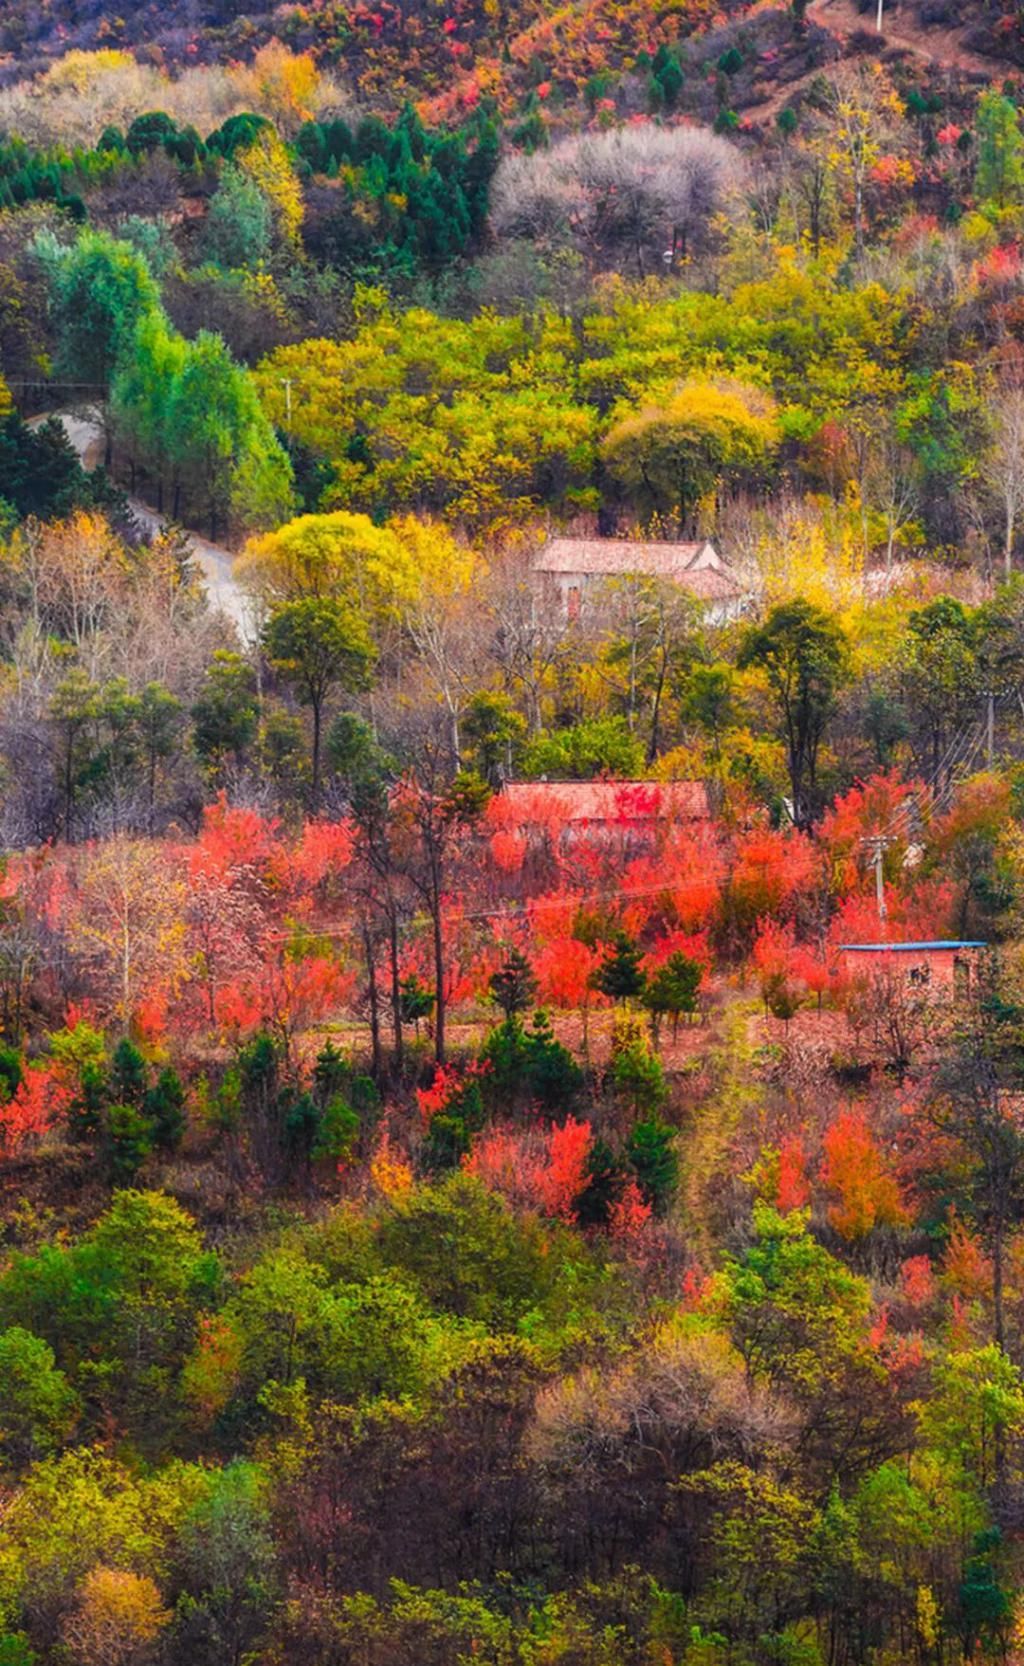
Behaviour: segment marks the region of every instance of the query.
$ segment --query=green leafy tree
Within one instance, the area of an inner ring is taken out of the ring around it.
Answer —
[[[845,635],[837,620],[801,598],[775,606],[762,625],[750,628],[741,646],[737,662],[741,669],[756,668],[763,673],[777,709],[780,733],[786,747],[795,823],[799,826],[809,826],[815,812],[819,753],[840,690],[850,677],[849,651]]]
[[[606,1227],[611,1217],[613,1208],[621,1196],[625,1174],[623,1162],[604,1139],[597,1138],[592,1141],[588,1156],[587,1183],[576,1203],[576,1214],[580,1225]]]
[[[43,1245],[37,1252],[14,1256],[0,1281],[0,1325],[19,1325],[50,1343],[58,1365],[83,1397],[83,1415],[95,1429],[112,1417],[154,1449],[166,1438],[175,1413],[169,1388],[194,1338],[200,1308],[212,1304],[220,1273],[216,1258],[206,1253],[194,1221],[174,1200],[160,1193],[129,1190],[117,1192],[107,1212],[71,1246]]]
[[[981,95],[976,113],[977,161],[975,176],[975,192],[980,202],[990,204],[997,209],[1006,209],[1019,203],[1024,195],[1024,138],[1020,132],[1018,107],[1013,100],[991,87]]]
[[[116,500],[103,471],[85,472],[61,422],[51,417],[39,425],[29,427],[14,410],[5,414],[0,407],[0,479],[3,483],[2,502],[9,507],[4,510],[5,519],[34,515],[43,518],[67,515],[77,508],[109,505]]]
[[[321,740],[324,705],[332,693],[341,688],[351,691],[368,687],[376,653],[363,621],[342,602],[310,596],[283,605],[272,613],[264,632],[264,646],[273,667],[293,686],[301,702],[310,707],[312,718],[312,799],[314,807],[319,803],[321,780]]]
[[[653,1049],[643,1028],[631,1029],[625,1036],[615,1038],[609,1075],[616,1094],[628,1103],[634,1115],[647,1116],[658,1110],[667,1100],[668,1088],[662,1063]]]
[[[698,1010],[698,997],[703,977],[703,969],[700,963],[677,950],[650,976],[643,994],[643,1000],[656,1026],[661,1017],[668,1015],[672,1021],[674,1040],[677,1033],[679,1020],[683,1014],[690,1015]]]
[[[79,383],[93,383],[106,390],[117,365],[131,353],[137,325],[145,315],[159,312],[159,291],[143,258],[126,242],[119,241],[106,232],[84,228],[70,247],[63,247],[54,240],[39,240],[36,246],[49,282],[52,316],[58,342],[57,367],[62,374]]]
[[[135,1105],[114,1103],[107,1107],[103,1128],[104,1157],[112,1181],[116,1184],[129,1184],[135,1179],[153,1148],[153,1127],[148,1117]]]
[[[53,1351],[47,1343],[18,1325],[0,1332],[0,1452],[7,1463],[19,1467],[60,1447],[71,1433],[79,1412],[79,1403],[63,1372],[57,1369]]]
[[[286,519],[293,502],[291,467],[263,411],[248,372],[234,361],[221,336],[201,330],[194,341],[188,343],[181,367],[170,388],[166,418],[168,450],[188,485],[189,493],[208,518],[212,538],[229,515],[252,527]],[[172,513],[180,516],[180,495],[177,491]]]
[[[226,269],[255,269],[269,259],[273,240],[273,212],[269,201],[254,179],[239,167],[229,163],[223,170],[217,190],[211,201],[203,229],[204,248],[209,258]]]
[[[177,750],[184,718],[182,701],[160,682],[152,681],[145,685],[139,697],[137,719],[146,767],[149,825],[150,833],[154,830],[158,775],[161,764],[174,756]]]
[[[143,1101],[143,1111],[151,1126],[153,1143],[159,1150],[172,1153],[180,1146],[187,1124],[185,1109],[185,1091],[179,1076],[173,1068],[165,1067],[145,1094]]]
[[[209,1486],[189,1509],[180,1527],[179,1552],[184,1588],[178,1607],[175,1641],[199,1661],[242,1661],[254,1648],[279,1591],[271,1517],[271,1480],[262,1465],[243,1460],[236,1460],[211,1473]]]
[[[947,739],[979,708],[985,667],[979,660],[979,622],[974,612],[954,597],[942,596],[910,613],[899,649],[895,669],[903,706],[908,715],[915,749],[939,786],[946,784],[937,780]]]
[[[491,997],[501,1009],[507,1020],[529,1008],[536,994],[537,982],[529,962],[521,950],[513,945],[507,948],[501,966],[490,978],[489,987]]]
[[[50,700],[49,716],[60,738],[60,768],[63,803],[62,821],[65,841],[73,838],[78,791],[95,756],[93,730],[100,711],[100,691],[83,670],[76,667],[59,683]]]
[[[588,718],[567,728],[551,730],[535,737],[523,748],[522,767],[525,776],[575,779],[589,779],[600,774],[626,779],[641,776],[644,765],[644,747],[640,739],[631,734],[625,717],[613,716]]]
[[[837,1393],[844,1366],[862,1360],[866,1350],[871,1302],[869,1285],[818,1244],[808,1231],[806,1214],[795,1210],[783,1216],[760,1202],[754,1208],[755,1240],[741,1258],[729,1258],[720,1280],[724,1317],[733,1340],[753,1377],[787,1387],[804,1400]]]
[[[140,1106],[148,1083],[148,1070],[144,1056],[130,1039],[124,1038],[117,1043],[111,1058],[109,1088],[113,1097],[126,1104]]]
[[[412,1280],[431,1306],[462,1320],[478,1321],[499,1330],[513,1330],[525,1313],[542,1304],[554,1290],[559,1268],[538,1221],[516,1218],[504,1202],[471,1176],[460,1171],[431,1186],[420,1188],[395,1204],[381,1226],[378,1241],[383,1260],[399,1274]]]
[[[511,1109],[522,1100],[538,1104],[551,1111],[567,1108],[579,1092],[583,1082],[582,1072],[569,1050],[555,1037],[548,1014],[538,1010],[534,1015],[531,1026],[527,1029],[518,1013],[511,1014],[486,1037],[479,1059],[486,1069],[483,1079],[484,1093],[489,1102]]]
[[[716,493],[723,481],[757,477],[768,466],[780,442],[771,401],[751,387],[697,381],[684,385],[664,406],[648,406],[621,418],[608,433],[602,452],[611,475],[649,512],[677,515],[680,532],[690,526],[698,504]]]
[[[229,757],[239,764],[256,735],[258,723],[258,705],[256,677],[252,666],[239,654],[226,650],[216,650],[208,667],[197,698],[192,708],[193,742],[201,759],[216,774],[221,773]]]
[[[511,776],[521,754],[527,731],[526,722],[507,696],[497,691],[483,690],[472,697],[462,718],[462,735],[469,748],[472,762],[480,775],[496,791],[504,776]]]
[[[163,512],[170,463],[170,481],[177,507],[180,502],[180,463],[176,460],[172,434],[169,424],[172,394],[186,362],[187,345],[183,337],[173,330],[163,311],[151,310],[142,313],[135,323],[131,351],[121,357],[111,384],[109,409],[115,432],[131,461],[133,484],[136,466],[143,468],[155,484],[157,507]]]
[[[620,933],[607,950],[604,958],[594,973],[593,984],[598,991],[618,1002],[632,1001],[642,994],[646,983],[646,977],[640,964],[641,950],[625,933]]]
[[[643,1197],[659,1213],[664,1213],[675,1191],[678,1182],[679,1164],[675,1148],[675,1130],[655,1116],[636,1123],[630,1134],[626,1148],[626,1158],[635,1176]]]
[[[997,1656],[1006,1652],[1014,1609],[1012,1593],[999,1577],[998,1558],[1002,1537],[998,1527],[976,1534],[971,1554],[965,1562],[958,1603],[958,1616],[966,1659],[975,1656],[979,1646]]]
[[[418,1039],[419,1031],[419,1024],[430,1016],[434,1009],[436,997],[433,991],[422,983],[414,972],[401,981],[400,990],[401,1014],[403,1022],[413,1023]]]
[[[733,668],[725,662],[720,661],[710,664],[696,663],[689,667],[682,695],[682,705],[685,715],[700,726],[710,738],[712,755],[717,761],[720,757],[723,739],[733,719],[735,678]]]

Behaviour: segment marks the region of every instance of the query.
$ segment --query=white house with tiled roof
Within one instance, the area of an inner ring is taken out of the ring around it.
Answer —
[[[686,590],[701,604],[708,621],[719,624],[738,615],[744,599],[740,584],[710,541],[682,542],[641,541],[598,537],[556,537],[548,540],[532,559],[531,572],[535,587],[542,594],[557,596],[565,617],[571,621],[580,618],[586,600],[612,579],[639,576],[668,581]]]

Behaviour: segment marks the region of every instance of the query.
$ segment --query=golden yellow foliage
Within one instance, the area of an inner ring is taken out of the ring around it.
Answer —
[[[295,247],[299,243],[304,210],[301,188],[284,143],[273,131],[264,128],[251,146],[237,157],[238,166],[259,188],[270,203],[279,236]]]
[[[269,604],[310,595],[338,594],[367,616],[379,619],[465,594],[479,570],[479,558],[439,524],[402,515],[379,527],[368,516],[341,510],[326,514],[300,516],[273,532],[249,541],[235,566],[238,577]]]
[[[807,503],[794,509],[760,537],[753,552],[759,588],[768,606],[798,595],[826,610],[845,612],[863,597],[863,546],[854,503],[838,508],[828,504],[819,508]]]
[[[288,601],[311,595],[341,594],[369,611],[393,606],[397,596],[410,596],[416,591],[413,575],[393,534],[362,514],[339,511],[329,514],[301,515],[275,531],[249,541],[236,564],[237,577],[268,602]]]
[[[448,528],[439,523],[405,515],[390,519],[386,529],[398,542],[409,565],[416,592],[416,600],[422,603],[438,600],[451,600],[468,592],[473,582],[481,576],[481,560],[474,550],[455,539]]]
[[[87,91],[99,77],[113,71],[132,71],[135,67],[135,61],[130,52],[112,48],[105,48],[94,51],[72,50],[59,59],[48,69],[44,78],[45,87],[47,91],[69,88],[79,92]]]
[[[181,125],[193,124],[204,136],[233,114],[248,110],[268,117],[289,137],[305,118],[328,106],[336,108],[342,95],[330,76],[318,70],[306,54],[294,54],[276,40],[261,49],[250,66],[237,63],[190,68],[173,78],[156,65],[140,63],[127,52],[109,48],[91,52],[72,51],[55,63],[41,76],[0,89],[0,126],[36,143],[94,144],[107,125],[125,128],[143,111],[161,109]]]
[[[65,1623],[65,1638],[74,1660],[82,1666],[129,1666],[147,1646],[153,1644],[170,1621],[171,1613],[163,1604],[158,1588],[151,1578],[127,1570],[102,1566],[91,1569],[82,1583],[77,1604]]]
[[[302,122],[313,118],[321,104],[324,94],[323,79],[309,53],[293,54],[280,40],[272,39],[258,50],[251,66],[251,73],[261,108],[283,131],[290,132]]]
[[[705,515],[723,480],[755,473],[765,465],[778,447],[780,436],[773,399],[762,389],[732,380],[691,378],[679,386],[663,404],[649,404],[624,413],[608,433],[602,449],[609,469],[650,508],[665,514],[675,511],[681,524],[701,504]]]
[[[408,1163],[393,1151],[389,1133],[385,1129],[370,1165],[371,1179],[376,1189],[388,1200],[394,1201],[408,1195],[413,1188],[413,1173]]]

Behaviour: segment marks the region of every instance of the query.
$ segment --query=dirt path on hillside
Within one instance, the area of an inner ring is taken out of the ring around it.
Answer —
[[[246,595],[234,577],[234,555],[229,549],[211,542],[192,529],[183,529],[190,546],[193,559],[200,570],[211,606],[225,613],[233,622],[245,640],[253,635],[251,612]],[[59,420],[84,469],[90,472],[102,463],[105,446],[103,427],[96,412],[55,412],[31,419],[30,426],[37,426],[52,415]],[[149,534],[157,534],[168,525],[167,517],[137,497],[129,496],[127,502],[134,517]]]
[[[903,8],[883,14],[882,37],[888,49],[901,49],[946,71],[978,75],[988,79],[1006,72],[1006,65],[963,47],[959,30],[921,25]],[[806,14],[807,20],[826,29],[840,39],[846,39],[858,32],[875,31],[875,12],[861,14],[854,0],[810,0]]]
[[[907,11],[894,11],[883,14],[882,53],[902,53],[951,75],[959,75],[986,82],[1006,73],[1006,64],[966,49],[957,30],[918,24]],[[810,0],[806,13],[807,22],[830,35],[835,45],[837,63],[847,58],[850,38],[858,33],[875,33],[875,12],[860,13],[855,0]],[[760,122],[772,119],[823,71],[820,66],[769,91],[765,85],[765,96],[757,98],[757,86],[753,90],[756,100],[743,113]]]

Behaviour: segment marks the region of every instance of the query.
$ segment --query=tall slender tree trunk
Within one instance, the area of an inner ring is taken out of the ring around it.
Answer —
[[[404,1046],[401,997],[399,957],[398,924],[396,910],[392,907],[389,913],[389,939],[392,1017],[394,1044],[394,1060],[396,1073],[401,1075],[404,1064]]]
[[[666,673],[666,658],[663,654],[652,703],[651,729],[647,753],[647,762],[652,765],[657,758],[660,744],[660,733],[661,713]]]
[[[65,756],[65,801],[64,834],[66,843],[71,843],[74,798],[73,781],[73,741],[69,740]]]
[[[444,986],[444,946],[440,899],[438,898],[434,912],[433,931],[436,990],[435,999],[435,1059],[438,1064],[444,1063],[445,1057],[446,1000]]]
[[[363,930],[364,953],[367,967],[369,1009],[372,1057],[372,1073],[375,1080],[379,1081],[382,1075],[382,1056],[380,1030],[379,999],[372,939],[368,926],[364,921]]]
[[[445,962],[445,949],[442,913],[441,878],[436,850],[431,852],[430,897],[433,932],[433,946],[435,978],[435,1060],[440,1064],[445,1062],[446,998],[444,984]]]
[[[320,700],[312,700],[313,733],[312,754],[312,806],[314,813],[319,809],[320,795],[320,765],[322,704]]]
[[[993,1323],[994,1339],[1000,1350],[1005,1351],[1004,1276],[1004,1225],[1000,1211],[995,1222],[992,1236],[993,1264]],[[1007,1456],[1005,1431],[997,1422],[994,1439],[994,1465],[996,1493],[999,1499],[1004,1498],[1007,1479]]]

